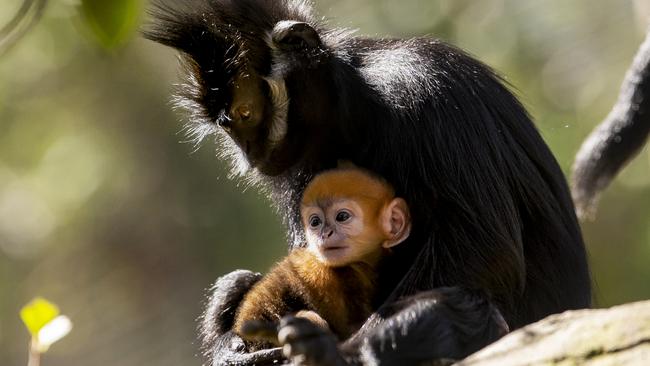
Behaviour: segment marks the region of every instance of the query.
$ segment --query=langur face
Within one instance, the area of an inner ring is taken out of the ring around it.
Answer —
[[[309,151],[313,150],[321,138],[322,133],[312,133],[308,124],[319,125],[309,115],[302,120],[311,121],[294,127],[289,122],[289,110],[290,100],[285,79],[290,70],[301,69],[307,65],[316,65],[320,55],[324,53],[320,37],[315,29],[307,23],[294,21],[280,21],[273,28],[268,45],[272,45],[273,53],[270,66],[256,59],[248,59],[250,53],[240,50],[239,56],[232,58],[237,69],[225,86],[213,86],[205,93],[220,92],[221,87],[228,91],[225,106],[219,113],[215,121],[238,148],[237,160],[244,166],[255,168],[263,174],[273,176],[281,174],[299,161]],[[318,98],[311,99],[308,110],[320,115],[322,107],[315,108],[315,100],[322,100],[318,105],[329,107],[332,103],[322,104],[326,99],[321,91]],[[301,93],[305,94],[304,86],[312,83],[301,83]],[[326,86],[319,86],[312,89],[317,92]],[[241,44],[241,48],[246,49],[252,45]],[[292,100],[300,99],[300,96],[293,96]],[[269,66],[270,70],[262,71]],[[316,132],[322,132],[322,127]]]
[[[340,199],[323,204],[304,207],[303,221],[305,226],[308,245],[308,249],[324,263],[333,266],[341,266],[356,262],[374,261],[374,253],[381,252],[381,234],[376,232],[376,225],[369,226],[367,214],[357,202],[347,199]]]
[[[364,262],[374,267],[386,252],[390,248],[404,241],[410,233],[410,216],[406,202],[401,198],[395,197],[392,188],[384,181],[359,168],[348,168],[328,171],[319,175],[312,180],[305,190],[301,204],[302,221],[307,241],[307,249],[323,263],[330,266],[343,266],[359,262]]]

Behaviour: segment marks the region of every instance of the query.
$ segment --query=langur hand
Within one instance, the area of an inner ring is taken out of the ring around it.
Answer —
[[[281,364],[285,361],[280,348],[266,349],[254,352],[247,352],[245,343],[235,332],[230,331],[220,336],[219,336],[214,345],[209,358],[210,361],[204,364],[214,366],[245,366]]]
[[[281,319],[278,331],[278,340],[283,350],[284,355],[296,366],[343,366],[348,365],[341,355],[338,348],[336,337],[328,330],[319,325],[315,324],[308,319],[294,316],[286,316]]]

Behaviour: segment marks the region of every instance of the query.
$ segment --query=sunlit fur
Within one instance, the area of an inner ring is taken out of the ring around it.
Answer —
[[[288,126],[287,127],[288,108],[289,100],[284,80],[277,77],[264,78],[269,87],[271,95],[270,96],[273,106],[273,112],[271,126],[271,130],[268,139],[272,144],[276,144],[282,141],[286,137]]]

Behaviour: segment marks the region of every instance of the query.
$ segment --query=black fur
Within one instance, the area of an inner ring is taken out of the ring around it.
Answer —
[[[373,358],[391,360],[436,357],[461,357],[495,339],[491,336],[463,341],[463,329],[493,325],[486,315],[493,303],[513,329],[555,312],[590,306],[590,281],[584,246],[565,179],[557,163],[521,105],[490,69],[453,46],[426,37],[404,40],[359,38],[343,30],[329,30],[315,21],[303,1],[294,0],[204,0],[184,9],[161,7],[154,13],[155,22],[146,37],[180,50],[189,67],[189,80],[181,103],[191,111],[193,122],[206,126],[208,131],[223,135],[214,123],[232,101],[227,91],[235,68],[247,65],[264,77],[280,70],[289,95],[287,139],[272,153],[272,158],[248,172],[247,178],[267,189],[272,200],[288,226],[291,246],[303,244],[298,205],[303,188],[315,173],[334,166],[340,158],[379,173],[407,200],[414,222],[410,238],[397,248],[390,270],[381,273],[383,297],[388,305],[406,296],[450,286],[457,295],[443,297],[440,302],[462,297],[470,306],[427,307],[419,298],[411,298],[413,308],[427,310],[410,312],[423,320],[416,324],[448,324],[427,328],[406,325],[399,313],[378,313],[362,332],[373,343],[386,335],[433,341],[451,333],[453,339],[431,354],[414,342],[395,341],[398,349],[379,351]],[[272,51],[268,40],[275,23],[286,20],[304,22],[316,29],[322,44],[288,49],[276,44],[278,51]],[[223,139],[227,155],[245,156],[227,137]],[[497,327],[484,334],[499,333]],[[408,332],[397,331],[403,325]]]
[[[237,308],[243,299],[246,291],[258,282],[263,276],[259,273],[255,273],[245,270],[236,270],[218,279],[212,288],[210,288],[210,294],[205,311],[200,320],[199,327],[199,331],[202,345],[212,345],[216,343],[219,336],[229,331],[233,324]],[[205,354],[212,354],[212,349],[203,349]]]
[[[406,298],[379,309],[378,314],[392,314],[366,334],[363,330],[342,345],[343,352],[349,352],[348,363],[355,364],[410,365],[432,360],[457,360],[482,348],[488,342],[495,341],[508,332],[508,328],[498,310],[480,293],[453,288],[442,287]]]

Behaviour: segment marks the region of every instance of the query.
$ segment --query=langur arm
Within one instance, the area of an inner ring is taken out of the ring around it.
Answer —
[[[246,270],[236,270],[219,278],[211,288],[211,292],[206,309],[202,317],[200,325],[204,345],[211,340],[207,338],[224,334],[232,328],[236,311],[238,307],[245,295],[252,287],[256,283],[261,279],[262,275]]]
[[[342,353],[349,364],[365,365],[419,364],[423,362],[440,361],[447,359],[461,359],[491,343],[507,333],[508,327],[499,310],[482,294],[454,287],[437,289],[420,293],[379,309],[378,314],[391,314],[380,320],[371,318],[359,332],[340,347]]]
[[[203,353],[206,359],[213,365],[221,365],[225,366],[232,365],[261,365],[266,363],[271,364],[275,361],[283,360],[282,354],[279,348],[249,353],[245,353],[245,345],[242,339],[229,329],[232,328],[236,311],[245,295],[262,276],[258,273],[244,270],[237,270],[219,278],[212,287],[209,300],[199,326]]]
[[[254,352],[246,352],[246,347],[244,341],[232,331],[229,331],[220,335],[215,338],[211,349],[206,349],[206,358],[209,361],[204,366],[243,366],[266,365],[274,365],[281,364],[285,359],[280,348],[276,348],[266,349]],[[210,352],[209,356],[207,352]]]

